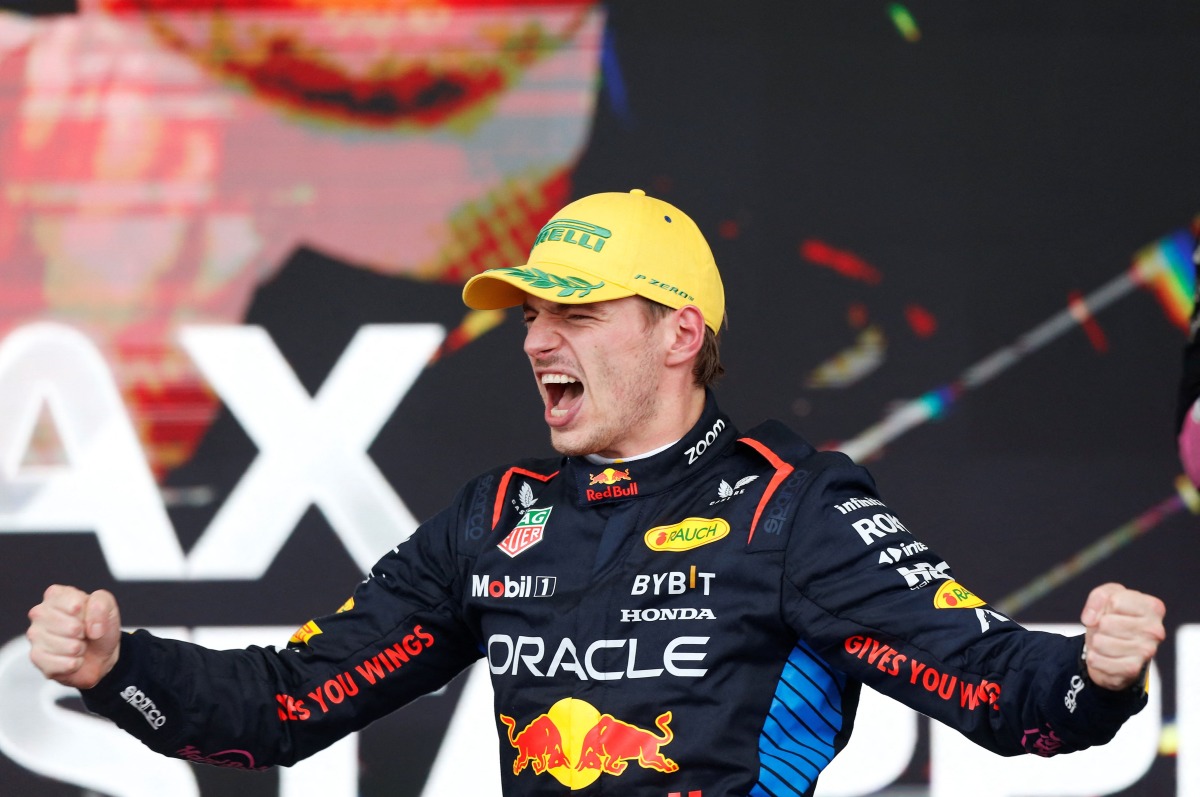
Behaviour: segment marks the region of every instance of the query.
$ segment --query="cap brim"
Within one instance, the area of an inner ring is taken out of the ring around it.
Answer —
[[[578,304],[613,300],[635,295],[633,291],[574,268],[557,264],[546,264],[545,267],[528,265],[521,267],[491,269],[473,277],[464,285],[463,300],[468,307],[479,310],[498,309],[521,305],[529,295],[564,304]]]

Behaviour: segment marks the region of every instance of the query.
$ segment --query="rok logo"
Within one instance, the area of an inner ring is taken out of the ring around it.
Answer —
[[[904,577],[910,590],[919,589],[936,580],[950,580],[951,576],[947,572],[950,566],[944,561],[936,565],[932,565],[926,562],[917,562],[911,567],[899,567],[895,571]]]
[[[532,508],[527,509],[521,520],[497,547],[510,557],[514,557],[541,541],[543,537],[545,525],[553,507],[539,508]]]
[[[130,685],[121,692],[121,697],[130,705],[141,713],[151,727],[158,731],[166,722],[166,717],[160,713],[153,701],[134,685]]]
[[[939,609],[952,608],[962,609],[980,607],[986,605],[984,601],[972,593],[956,581],[950,581],[939,588],[934,598],[934,606]]]
[[[898,532],[908,532],[907,528],[891,514],[881,513],[869,518],[865,518],[855,521],[852,525],[866,544],[870,545],[877,539],[889,534],[894,534]]]
[[[656,527],[647,531],[644,536],[644,541],[649,548],[656,551],[683,551],[690,550],[726,537],[730,531],[729,523],[721,518],[702,518],[690,517],[679,523]]]
[[[663,750],[675,738],[671,727],[672,711],[664,711],[654,719],[654,729],[647,729],[600,712],[590,704],[576,698],[563,698],[518,731],[516,720],[506,715],[499,715],[500,722],[506,727],[508,742],[518,751],[512,766],[513,775],[520,775],[527,767],[536,775],[549,774],[571,790],[581,789],[593,783],[604,774],[619,776],[632,764],[665,773],[673,773],[679,770],[678,764],[664,755]]]

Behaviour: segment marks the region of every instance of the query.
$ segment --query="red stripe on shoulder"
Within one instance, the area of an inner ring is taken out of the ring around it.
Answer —
[[[559,471],[548,474],[539,474],[520,467],[511,467],[504,475],[500,481],[495,499],[492,526],[493,531],[499,521],[503,508],[503,501],[511,478],[515,473],[546,482],[555,477]]]
[[[747,543],[753,539],[754,533],[764,508],[778,487],[793,471],[794,467],[784,461],[762,442],[748,437],[741,437],[738,441],[748,445],[754,449],[768,461],[776,470],[762,496],[754,514]]]

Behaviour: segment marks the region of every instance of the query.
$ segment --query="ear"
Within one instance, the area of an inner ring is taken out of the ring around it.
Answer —
[[[668,318],[670,339],[666,363],[673,366],[689,363],[695,360],[702,346],[706,328],[702,314],[698,308],[692,305],[687,305],[671,314]]]

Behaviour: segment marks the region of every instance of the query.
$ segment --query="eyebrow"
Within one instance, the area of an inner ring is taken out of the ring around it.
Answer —
[[[572,304],[551,302],[549,307],[545,308],[545,311],[553,314],[561,314],[568,311],[581,309],[598,312],[603,302],[571,303]],[[534,308],[527,301],[522,303],[521,307],[523,312],[542,312],[538,308]]]

